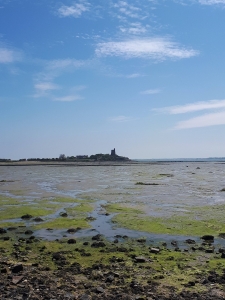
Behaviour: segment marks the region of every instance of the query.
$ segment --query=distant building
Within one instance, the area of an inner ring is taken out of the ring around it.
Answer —
[[[111,149],[111,156],[116,156],[116,152],[115,147],[112,151]]]

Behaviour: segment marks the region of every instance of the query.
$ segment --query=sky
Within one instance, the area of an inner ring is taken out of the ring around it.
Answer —
[[[0,158],[16,159],[25,158],[44,158],[59,157],[60,153],[67,156],[86,155],[101,153],[109,153],[115,147],[117,154],[131,158],[184,158],[225,157],[225,0],[52,0],[0,0]]]

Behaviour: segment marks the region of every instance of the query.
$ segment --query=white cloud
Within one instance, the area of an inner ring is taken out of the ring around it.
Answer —
[[[41,82],[36,84],[35,85],[35,89],[39,90],[40,91],[45,92],[47,91],[59,89],[60,88],[56,85],[50,82]]]
[[[182,121],[177,124],[174,129],[184,129],[193,128],[206,127],[218,125],[225,125],[225,110],[221,112],[219,112],[207,114],[189,119],[189,120]]]
[[[50,82],[39,82],[34,85],[35,90],[35,94],[32,96],[35,98],[37,98],[49,96],[49,93],[52,91],[60,89],[60,87],[59,86],[54,84]]]
[[[192,103],[180,106],[175,106],[167,107],[160,109],[155,109],[155,110],[171,114],[181,114],[195,112],[205,110],[216,109],[225,108],[225,100],[209,100],[211,101],[206,101],[202,102]]]
[[[65,5],[61,6],[58,10],[58,13],[60,17],[67,17],[71,16],[77,18],[81,16],[83,12],[89,11],[89,8],[90,4],[86,2],[82,3],[77,3],[71,6],[67,6]]]
[[[180,46],[176,43],[167,38],[150,38],[146,39],[134,39],[117,42],[105,42],[97,44],[96,52],[97,56],[118,56],[126,58],[142,58],[158,60],[164,60],[168,58],[176,59],[189,58],[198,55],[198,51],[191,49],[187,49]]]
[[[13,63],[13,62],[21,60],[21,55],[20,53],[10,49],[4,47],[0,47],[0,63],[5,63],[3,64],[9,63]]]
[[[133,118],[126,116],[121,115],[121,116],[114,117],[110,119],[110,121],[115,122],[120,122],[118,123],[123,122],[127,122],[133,120]]]
[[[57,97],[53,98],[53,101],[70,102],[80,100],[85,99],[79,95],[67,95],[69,96]]]
[[[122,33],[129,34],[138,35],[143,34],[147,32],[147,29],[145,25],[144,27],[141,23],[137,22],[138,23],[133,23],[129,24],[129,27],[125,27],[123,26],[119,27],[119,28]]]
[[[161,92],[161,90],[159,89],[148,89],[150,90],[146,90],[141,92],[140,93],[144,95],[148,95],[157,94]]]
[[[205,5],[209,5],[224,4],[225,6],[225,0],[198,0],[199,3]]]

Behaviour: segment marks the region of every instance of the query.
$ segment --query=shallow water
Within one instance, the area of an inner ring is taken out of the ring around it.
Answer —
[[[112,216],[106,216],[100,213],[102,209],[101,204],[116,202],[125,203],[130,206],[135,205],[141,205],[145,210],[146,214],[154,216],[158,216],[171,215],[175,212],[183,213],[191,206],[211,205],[225,202],[225,194],[220,190],[225,187],[225,164],[214,162],[166,162],[168,163],[148,164],[141,164],[118,166],[4,166],[0,166],[0,180],[9,180],[15,182],[4,182],[0,183],[0,194],[20,199],[22,204],[23,201],[34,201],[34,199],[48,198],[56,196],[70,196],[75,198],[83,199],[90,198],[96,201],[94,210],[91,215],[97,219],[90,223],[95,231],[88,230],[76,234],[76,236],[82,234],[89,234],[99,232],[111,238],[116,234],[140,236],[142,233],[127,230],[120,228],[113,228],[111,221]],[[55,231],[47,235],[56,237],[63,234],[62,231]],[[137,182],[150,183],[154,183],[159,185],[136,185]],[[47,236],[42,229],[37,234]]]

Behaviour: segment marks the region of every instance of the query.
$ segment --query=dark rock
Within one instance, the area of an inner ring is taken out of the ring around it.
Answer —
[[[61,213],[60,216],[63,217],[68,217],[68,214],[66,213]]]
[[[225,251],[225,249],[221,248],[219,248],[218,252],[220,253],[224,253]]]
[[[13,231],[17,229],[17,227],[8,227],[7,230],[9,231]]]
[[[77,229],[75,228],[71,228],[66,231],[69,233],[73,233],[77,232]]]
[[[145,243],[146,242],[146,238],[144,237],[140,238],[139,238],[136,240],[140,243]]]
[[[225,233],[219,233],[218,237],[219,236],[221,238],[225,239]]]
[[[178,243],[177,245],[177,241],[173,240],[172,242],[171,240],[171,245],[177,247]]]
[[[188,244],[196,244],[195,240],[191,239],[187,239],[185,242]]]
[[[116,239],[112,242],[117,243],[120,241],[117,239]]]
[[[206,248],[205,253],[214,253],[214,248],[209,248],[211,249],[207,249]]]
[[[89,245],[89,242],[84,242],[83,245],[85,246]]]
[[[61,260],[65,260],[65,257],[59,252],[54,252],[56,253],[52,253],[52,259],[57,260],[55,261]]]
[[[114,277],[115,276],[111,275],[107,277],[105,281],[106,282],[111,282],[109,283],[113,282],[114,278]]]
[[[91,247],[99,248],[100,247],[105,247],[106,245],[104,242],[100,241],[98,242],[93,242],[91,245]]]
[[[69,244],[75,244],[76,242],[76,240],[74,239],[70,239],[66,242]]]
[[[102,235],[98,234],[94,236],[93,235],[92,240],[100,241],[102,239]]]
[[[225,254],[224,251],[221,255],[221,259],[222,257],[224,260],[225,256]]]
[[[206,241],[214,241],[214,236],[212,235],[204,235],[200,238]]]
[[[6,236],[2,239],[5,241],[11,240],[10,239],[10,237]]]
[[[44,221],[41,217],[37,217],[33,219],[35,222],[40,222]]]
[[[14,265],[11,269],[12,272],[14,273],[18,273],[22,271],[23,271],[23,265],[21,264],[18,264]]]
[[[25,233],[27,235],[29,235],[33,233],[33,231],[31,230],[26,230]]]
[[[7,232],[4,228],[0,228],[0,234],[3,234]]]
[[[33,216],[29,214],[26,214],[20,217],[23,219],[31,219]]]

